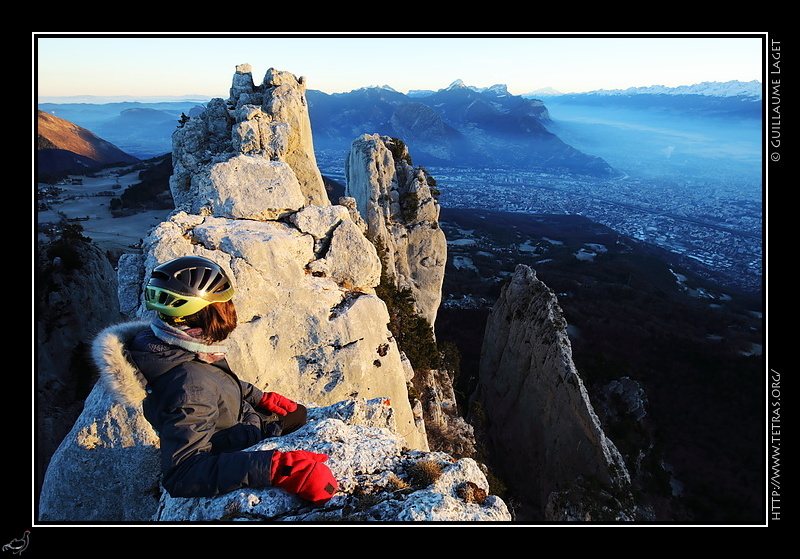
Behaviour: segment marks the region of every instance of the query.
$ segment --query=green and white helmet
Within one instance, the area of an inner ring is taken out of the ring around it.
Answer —
[[[232,284],[224,270],[217,264],[203,257],[187,256],[177,258],[157,266],[153,271],[145,289],[145,307],[171,317],[184,317],[194,314],[211,303],[229,301],[235,292]]]

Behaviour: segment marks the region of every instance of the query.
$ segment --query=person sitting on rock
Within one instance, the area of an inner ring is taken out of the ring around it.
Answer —
[[[175,259],[155,267],[145,289],[145,306],[158,314],[146,329],[139,332],[126,345],[127,354],[146,382],[146,396],[142,403],[143,414],[159,435],[162,467],[162,485],[173,497],[211,496],[242,488],[280,487],[310,502],[326,502],[337,490],[336,480],[325,463],[327,455],[307,451],[245,450],[261,440],[294,432],[306,423],[306,407],[275,392],[263,392],[255,386],[238,378],[226,362],[224,342],[236,327],[237,319],[233,300],[234,288],[228,276],[220,266],[207,258],[188,256]]]

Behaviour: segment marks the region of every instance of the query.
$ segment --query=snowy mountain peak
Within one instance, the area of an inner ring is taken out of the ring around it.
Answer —
[[[590,93],[602,95],[660,94],[679,95],[699,95],[721,97],[746,96],[744,97],[762,98],[762,83],[756,80],[744,82],[734,80],[725,82],[703,82],[691,85],[672,87],[657,85],[642,87],[633,87],[625,89],[607,90],[598,90]]]
[[[452,90],[461,88],[465,88],[479,93],[488,92],[492,92],[498,95],[508,95],[507,86],[504,84],[496,84],[489,87],[478,87],[466,85],[463,80],[457,79],[448,86],[445,90]]]
[[[371,86],[367,86],[354,90],[357,91],[363,91],[373,89],[378,89],[393,92],[397,92],[395,89],[388,85],[369,85]]]
[[[606,95],[604,96],[647,94],[678,95],[700,95],[712,97],[734,97],[738,96],[751,98],[757,100],[762,99],[762,84],[758,81],[743,82],[734,80],[725,82],[703,82],[691,85],[672,87],[661,85],[657,85],[638,87],[632,87],[624,89],[602,89],[569,95]],[[528,98],[535,97],[557,97],[565,94],[550,87],[545,87],[522,95]]]
[[[528,93],[523,96],[527,97],[532,96],[538,97],[557,96],[564,94],[550,86],[547,86]]]

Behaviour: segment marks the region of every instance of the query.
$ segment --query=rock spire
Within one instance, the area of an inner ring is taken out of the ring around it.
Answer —
[[[434,326],[440,302],[447,255],[446,238],[438,223],[440,208],[433,189],[429,184],[430,179],[423,169],[412,167],[407,147],[400,139],[366,133],[353,141],[345,163],[346,183],[346,195],[355,199],[359,213],[366,223],[368,236],[385,251],[382,255],[387,274],[399,289],[410,289],[418,313]]]
[[[299,187],[303,205],[330,205],[315,158],[304,78],[298,79],[292,74],[271,69],[267,72],[261,85],[254,85],[250,65],[243,64],[236,67],[229,99],[212,98],[201,117],[189,120],[173,134],[173,174],[170,181],[170,187],[177,207],[193,213],[219,213],[219,207],[233,198],[242,204],[249,203],[246,188],[259,188],[262,202],[269,201],[267,210],[277,216],[289,210],[296,200],[283,200],[288,194],[294,195],[285,180],[274,177],[271,169],[280,163],[290,168]],[[234,217],[271,219],[270,215],[252,216],[245,213]],[[228,192],[242,181],[241,192]]]
[[[513,482],[515,491],[529,499],[551,520],[631,520],[629,476],[621,456],[611,440],[607,438],[591,405],[588,394],[573,362],[570,342],[566,330],[567,325],[555,296],[530,267],[519,264],[512,279],[504,288],[487,322],[479,375],[479,385],[474,399],[484,411],[487,420],[483,426],[489,438],[495,462]],[[600,495],[614,495],[606,503]]]

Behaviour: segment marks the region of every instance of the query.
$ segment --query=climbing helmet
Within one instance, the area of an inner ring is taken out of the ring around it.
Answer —
[[[234,293],[233,285],[224,270],[218,264],[204,257],[186,256],[174,259],[155,267],[145,288],[145,307],[171,317],[183,317],[192,315],[211,303],[229,301]]]

